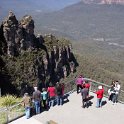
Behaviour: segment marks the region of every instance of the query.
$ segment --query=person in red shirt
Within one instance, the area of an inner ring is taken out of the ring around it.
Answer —
[[[50,84],[50,85],[47,90],[47,91],[49,95],[49,107],[54,106],[54,103],[56,95],[56,90],[54,86],[52,85],[54,84]]]
[[[102,86],[98,86],[98,90],[95,92],[97,95],[97,102],[96,106],[97,108],[102,107],[102,100],[104,92],[104,90]]]
[[[89,81],[85,81],[85,88],[89,89],[88,90],[88,98],[89,96],[90,83]]]
[[[64,93],[65,85],[64,83],[60,84],[62,85],[62,94],[64,97]]]

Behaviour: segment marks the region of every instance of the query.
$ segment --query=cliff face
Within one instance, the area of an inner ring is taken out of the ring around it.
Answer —
[[[13,12],[10,11],[8,17],[3,21],[2,25],[3,35],[5,39],[6,43],[6,48],[4,52],[8,54],[6,55],[13,56],[17,55],[23,52],[23,50],[31,50],[35,47],[34,42],[35,37],[34,34],[34,22],[31,16],[24,16],[20,22],[16,19],[16,17]]]
[[[9,76],[9,78],[6,82],[10,81],[16,88],[20,89],[21,85],[20,81],[21,82],[28,84],[34,83],[40,87],[41,89],[43,85],[45,88],[50,82],[55,83],[61,79],[62,78],[66,78],[70,73],[74,73],[75,69],[77,63],[72,51],[72,48],[70,43],[68,40],[62,39],[61,40],[50,34],[43,36],[41,34],[35,35],[34,32],[35,24],[34,26],[34,21],[31,16],[27,15],[23,17],[19,22],[16,18],[16,17],[13,12],[9,12],[8,16],[3,22],[0,29],[0,37],[1,35],[0,44],[0,53],[2,54],[1,59],[5,64],[5,68],[1,68],[0,72],[3,72],[1,74]],[[3,86],[5,86],[5,80],[6,76],[3,76],[3,78],[0,78],[0,87],[1,87],[5,90]],[[6,67],[6,72],[5,70]]]

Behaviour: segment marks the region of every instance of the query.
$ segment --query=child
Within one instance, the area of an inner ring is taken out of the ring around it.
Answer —
[[[43,103],[44,109],[47,109],[47,104],[48,94],[45,88],[42,89],[43,92],[41,94]]]

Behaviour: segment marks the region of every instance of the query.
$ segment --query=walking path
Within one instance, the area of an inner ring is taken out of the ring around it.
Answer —
[[[108,102],[102,108],[97,108],[95,107],[96,103],[96,95],[92,93],[89,94],[92,96],[94,96],[94,98],[90,100],[93,104],[87,108],[82,108],[81,96],[80,94],[76,94],[76,92],[75,92],[71,94],[70,94],[69,98],[69,102],[67,102],[62,106],[55,106],[50,108],[49,111],[45,111],[40,114],[34,116],[29,119],[25,119],[25,117],[23,117],[12,122],[9,124],[47,124],[48,121],[52,120],[58,124],[83,124],[81,123],[88,124],[124,124],[124,104],[117,103],[116,105],[112,105],[112,103],[107,101],[106,97],[105,99],[104,97],[103,100]]]

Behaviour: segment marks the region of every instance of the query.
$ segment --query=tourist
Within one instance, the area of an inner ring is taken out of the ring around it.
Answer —
[[[48,84],[50,85],[47,90],[49,97],[49,107],[53,106],[51,107],[53,107],[54,105],[56,94],[56,90],[52,83]]]
[[[79,92],[79,88],[81,90],[82,89],[82,85],[84,81],[82,75],[81,75],[76,79],[77,91],[77,95]]]
[[[43,93],[42,91],[41,95],[43,103],[44,110],[45,109],[47,109],[47,106],[48,94],[45,88],[42,89]]]
[[[97,102],[96,106],[97,108],[102,107],[102,100],[104,92],[104,90],[102,86],[98,86],[98,90],[95,92],[97,95]]]
[[[115,93],[113,100],[114,103],[117,103],[118,101],[118,97],[120,90],[120,85],[118,81],[115,82],[115,87],[114,88],[116,92]]]
[[[32,98],[33,100],[36,113],[37,114],[41,113],[40,112],[41,106],[41,93],[38,89],[38,87],[34,87],[34,90]]]
[[[112,82],[110,89],[108,89],[108,96],[109,94],[108,99],[109,101],[113,101],[113,96],[115,95],[115,91],[116,93],[114,86],[115,88],[115,82]]]
[[[87,89],[85,85],[84,84],[82,91],[81,89],[82,102],[82,106],[83,108],[87,107],[88,109],[88,87]]]
[[[29,95],[27,94],[29,93],[25,93],[22,100],[23,105],[25,109],[26,120],[27,119],[31,118],[30,117],[30,115],[31,105],[30,107],[31,103],[31,99]]]
[[[57,105],[62,105],[63,103],[63,91],[62,86],[59,82],[56,87],[57,99]]]
[[[88,90],[88,96],[89,98],[89,93],[90,85],[89,81],[85,81],[85,88],[89,89]]]

